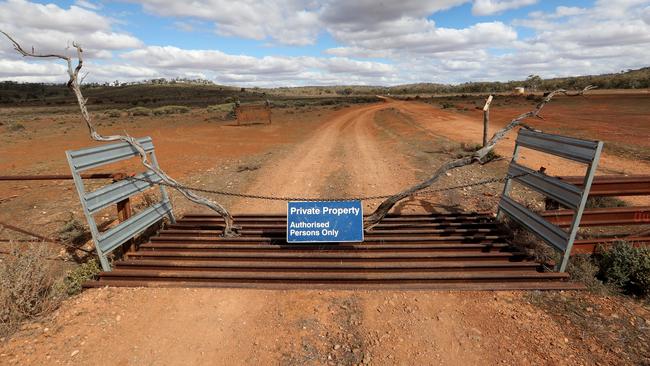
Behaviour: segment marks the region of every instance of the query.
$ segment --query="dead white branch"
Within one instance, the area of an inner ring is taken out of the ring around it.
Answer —
[[[541,118],[539,114],[546,104],[548,104],[556,95],[561,94],[569,96],[577,96],[582,95],[588,91],[597,88],[590,85],[580,91],[574,92],[569,92],[563,89],[559,89],[550,93],[538,104],[534,110],[524,113],[510,121],[505,127],[495,133],[485,146],[470,155],[446,163],[439,167],[430,178],[404,191],[394,195],[383,201],[373,213],[365,219],[364,225],[366,230],[370,230],[379,223],[396,203],[412,195],[417,192],[429,187],[448,171],[476,163],[484,164],[486,156],[493,150],[498,142],[503,139],[508,132],[520,125],[526,118]]]
[[[223,235],[227,237],[236,236],[237,232],[232,215],[220,204],[204,198],[185,188],[175,180],[170,177],[163,171],[157,168],[151,164],[143,147],[132,137],[128,135],[114,135],[104,136],[98,133],[93,125],[91,117],[86,106],[87,101],[84,97],[81,90],[80,85],[79,73],[83,66],[83,48],[78,44],[74,42],[72,46],[77,50],[77,65],[73,68],[73,61],[72,57],[55,54],[36,54],[33,48],[31,52],[25,51],[23,47],[7,33],[0,30],[12,43],[15,50],[25,57],[44,58],[55,58],[67,61],[69,79],[67,85],[70,90],[75,94],[82,117],[88,129],[93,140],[104,142],[117,141],[123,141],[129,143],[139,154],[143,165],[147,168],[159,175],[166,184],[181,193],[184,197],[193,202],[210,208],[224,218],[225,226]]]

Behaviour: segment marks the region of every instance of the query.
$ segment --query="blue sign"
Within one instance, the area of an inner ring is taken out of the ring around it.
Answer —
[[[287,243],[331,242],[363,242],[363,214],[361,201],[313,202],[289,202],[287,208]]]

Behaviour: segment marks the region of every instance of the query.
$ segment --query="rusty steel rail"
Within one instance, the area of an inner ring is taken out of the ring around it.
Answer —
[[[624,241],[629,244],[635,247],[646,246],[650,245],[650,237],[646,236],[627,236],[623,237],[600,238],[576,240],[572,254],[589,254],[594,253],[599,246],[603,246],[605,247],[610,246],[618,242]]]
[[[592,184],[589,197],[605,196],[627,196],[650,195],[650,175],[635,175],[631,176],[609,175],[596,176]],[[558,178],[569,183],[579,186],[583,186],[583,177],[573,176],[563,176]]]
[[[605,226],[628,225],[637,225],[650,224],[650,206],[648,207],[628,207],[606,208],[595,208],[585,210],[582,217],[581,226]],[[542,213],[542,216],[550,222],[561,227],[567,227],[571,225],[573,214],[572,210],[550,210]]]
[[[90,254],[92,254],[92,252],[88,250],[74,246],[70,245],[59,240],[46,237],[41,235],[3,222],[0,222],[0,227],[20,233],[29,236],[33,237],[43,242],[47,242],[51,243],[65,246],[69,248]],[[30,242],[36,241],[35,239]]]
[[[0,176],[0,181],[34,181],[57,180],[74,180],[73,175],[61,174],[53,175],[20,175]],[[0,226],[19,233],[30,236],[42,241],[61,245],[90,254],[93,253],[85,249],[72,246],[56,239],[49,238],[0,221]],[[115,182],[125,179],[129,174],[122,172],[105,172],[101,173],[88,173],[80,174],[81,179],[103,179],[101,180],[110,179]],[[117,202],[117,214],[119,222],[123,222],[129,219],[132,215],[131,204],[129,198],[124,199],[124,200]],[[129,240],[124,247],[125,251],[131,250],[132,240]]]
[[[52,180],[72,180],[74,176],[63,174],[57,174],[55,175],[6,175],[0,176],[0,181],[29,181]],[[80,175],[82,179],[112,179],[116,180],[123,179],[126,175],[123,173],[88,173]]]
[[[585,209],[581,222],[581,227],[615,226],[650,225],[650,206],[638,206],[636,207],[599,208]],[[650,175],[634,175],[630,176],[614,175],[595,176],[589,197],[639,196],[644,195],[650,195]],[[625,241],[635,246],[650,245],[650,231],[630,235],[624,235],[619,237],[582,239],[575,242],[573,254],[593,253],[599,245],[604,246],[610,246],[619,241]],[[542,213],[542,217],[561,227],[569,227],[573,216],[571,210],[553,209],[558,207],[557,202],[547,200],[547,211]],[[583,183],[583,178],[574,176],[565,176],[557,178],[580,187]]]
[[[13,231],[26,235],[36,238],[42,241],[58,244],[60,244],[60,241],[37,234],[18,227],[2,222],[0,222],[0,226]]]
[[[116,261],[112,271],[102,273],[99,280],[85,283],[86,287],[111,286],[295,288],[400,289],[519,290],[581,289],[580,285],[568,281],[567,273],[545,272],[543,264],[536,262],[506,242],[500,226],[495,220],[478,214],[392,215],[384,222],[385,226],[368,233],[363,243],[290,244],[286,242],[286,216],[272,215],[240,215],[235,218],[242,227],[242,237],[232,238],[219,237],[223,230],[223,220],[214,215],[194,214],[182,218],[171,228],[165,229],[123,260]]]

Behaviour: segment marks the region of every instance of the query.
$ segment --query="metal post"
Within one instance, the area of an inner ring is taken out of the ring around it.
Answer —
[[[132,211],[130,197],[118,202],[117,203],[117,212],[118,220],[120,223],[124,222],[129,219],[132,215]],[[122,245],[122,249],[125,254],[131,252],[135,252],[134,239],[129,239]]]
[[[579,228],[579,223],[583,214],[584,210],[589,194],[590,189],[596,172],[603,146],[603,142],[599,142],[595,152],[593,160],[588,168],[587,175],[584,181],[583,190],[579,207],[575,215],[571,226],[568,243],[559,267],[559,272],[565,272],[566,270],[571,253],[573,244]]]
[[[162,201],[166,201],[171,203],[168,193],[164,185],[160,184],[159,187],[161,195]],[[157,158],[154,151],[151,154],[151,159],[153,166],[159,169],[159,166]],[[176,224],[176,220],[173,214],[173,210],[171,210],[170,209],[168,218],[172,224]]]
[[[97,227],[97,225],[93,216],[89,211],[83,198],[86,195],[85,190],[81,176],[75,168],[69,152],[66,152],[66,156],[71,170],[74,183],[80,198],[84,213],[95,244],[95,248],[99,258],[103,271],[111,271],[111,266],[105,254],[99,246],[100,233]]]
[[[510,194],[509,193],[511,188],[512,183],[512,179],[508,177],[505,182],[504,184],[504,188],[501,197],[505,197]],[[519,146],[517,142],[516,141],[510,165],[511,164],[517,161],[519,153]],[[503,217],[503,213],[501,209],[499,205],[498,207],[497,216],[497,220],[499,220]],[[508,172],[506,172],[507,176]]]

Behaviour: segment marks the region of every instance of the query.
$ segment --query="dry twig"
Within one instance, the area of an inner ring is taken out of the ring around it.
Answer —
[[[139,154],[143,165],[154,172],[161,177],[163,181],[176,190],[189,200],[195,203],[203,205],[211,209],[216,212],[224,218],[225,226],[223,235],[228,237],[237,235],[237,229],[234,225],[234,221],[230,213],[223,206],[216,202],[211,201],[185,188],[175,180],[170,177],[163,171],[157,168],[151,164],[143,147],[132,137],[128,135],[114,135],[104,136],[98,133],[92,123],[91,117],[86,107],[87,99],[83,96],[80,85],[79,73],[83,66],[83,48],[78,44],[73,42],[72,46],[77,50],[77,65],[73,68],[73,61],[72,57],[55,54],[36,54],[32,48],[31,52],[24,50],[22,46],[8,34],[4,31],[0,30],[12,43],[15,50],[25,57],[44,58],[57,58],[67,62],[69,79],[67,86],[75,95],[81,112],[82,117],[88,128],[92,139],[103,142],[118,141],[123,141],[129,143]]]
[[[578,92],[569,92],[563,89],[556,90],[550,93],[538,104],[534,110],[524,113],[510,121],[505,127],[495,133],[485,146],[470,155],[446,163],[439,167],[430,178],[406,190],[394,195],[383,201],[373,213],[365,219],[364,226],[366,230],[370,230],[382,220],[396,203],[412,195],[417,192],[429,187],[448,171],[476,163],[484,164],[488,162],[484,159],[494,148],[498,142],[504,138],[507,133],[516,127],[522,125],[523,120],[530,118],[541,118],[539,114],[546,104],[548,104],[556,95],[561,94],[568,96],[578,96],[582,95],[588,91],[597,88],[591,85]]]

